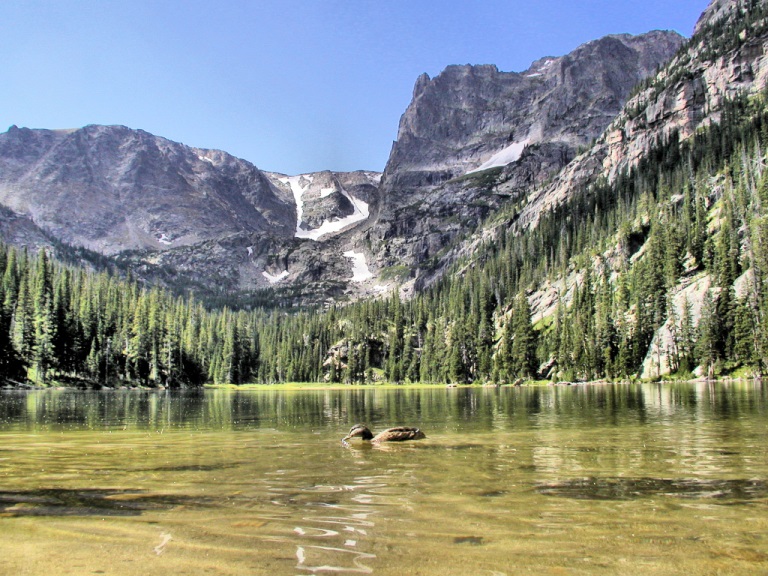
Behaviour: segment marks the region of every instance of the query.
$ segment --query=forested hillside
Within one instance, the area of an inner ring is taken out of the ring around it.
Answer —
[[[650,152],[639,166],[610,184],[603,182],[575,193],[568,201],[543,215],[537,227],[519,236],[506,233],[506,225],[514,223],[515,213],[501,217],[501,233],[424,299],[444,311],[432,319],[438,330],[459,335],[447,352],[452,361],[426,371],[432,378],[509,380],[522,376],[577,378],[625,377],[640,373],[655,334],[671,319],[673,337],[664,355],[669,358],[671,371],[687,374],[699,365],[707,371],[749,366],[762,373],[768,354],[765,308],[768,303],[765,281],[768,270],[768,179],[764,169],[768,136],[768,118],[765,95],[740,98],[724,107],[723,121],[680,145],[675,134]],[[560,300],[552,313],[531,326],[525,295],[534,300],[541,285],[561,285]],[[709,285],[699,314],[693,314],[691,301],[678,310],[673,299],[694,282],[703,280]]]

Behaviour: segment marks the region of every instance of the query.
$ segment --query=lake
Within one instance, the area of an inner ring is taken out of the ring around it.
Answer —
[[[768,393],[761,383],[683,383],[527,388],[428,388],[273,391],[5,391],[0,394],[0,573],[19,575],[78,574],[141,575],[154,574],[269,575],[344,574],[410,575],[627,574],[768,574]],[[393,425],[420,426],[428,436],[424,441],[373,447],[356,439],[346,448],[339,441],[354,423],[366,422],[374,432]]]

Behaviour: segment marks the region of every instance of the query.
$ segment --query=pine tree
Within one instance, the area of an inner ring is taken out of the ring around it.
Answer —
[[[34,307],[34,331],[33,362],[38,381],[44,383],[48,381],[49,372],[55,365],[56,359],[54,345],[56,337],[56,321],[53,303],[53,291],[52,274],[46,251],[42,250],[38,256],[35,279],[35,291],[33,303]]]
[[[227,384],[240,383],[240,375],[238,371],[240,363],[240,342],[237,323],[235,319],[227,312],[223,325],[225,331],[223,342],[221,349],[220,363],[217,375],[217,382]]]
[[[14,347],[18,352],[26,364],[30,364],[33,360],[34,338],[34,306],[27,275],[25,273],[20,280],[17,299],[12,317],[12,338]]]
[[[466,347],[467,334],[465,333],[463,322],[457,321],[453,323],[451,331],[450,340],[449,357],[448,361],[451,381],[455,383],[469,383],[469,369],[467,360]]]
[[[392,382],[398,383],[402,380],[403,374],[404,328],[403,310],[398,291],[395,291],[392,296],[393,320],[393,325],[390,334],[390,339],[387,375],[388,380]]]
[[[758,327],[754,325],[752,312],[746,298],[736,300],[734,314],[733,339],[734,340],[733,355],[737,361],[746,366],[754,366],[757,360],[756,355],[755,336],[758,331]]]
[[[706,292],[702,306],[701,316],[698,327],[698,337],[696,347],[697,358],[702,367],[705,371],[708,378],[714,378],[715,372],[715,364],[719,357],[719,353],[720,319],[718,315],[717,301],[712,296],[711,291]]]
[[[90,378],[97,380],[101,380],[100,372],[102,364],[102,357],[100,353],[100,347],[98,342],[95,338],[91,344],[90,350],[86,360],[86,371]]]
[[[11,334],[12,315],[6,306],[10,306],[10,301],[6,300],[5,285],[0,283],[0,377],[9,378],[13,380],[20,380],[24,377],[25,367],[19,355],[13,345]]]
[[[511,376],[529,378],[536,375],[536,335],[531,322],[531,310],[526,294],[522,292],[516,297],[512,313],[512,339],[510,353]]]
[[[139,295],[134,305],[133,315],[131,323],[130,336],[126,353],[126,375],[129,380],[134,380],[148,384],[150,372],[150,342],[149,319],[149,298],[146,292],[142,291]]]
[[[677,336],[678,364],[678,371],[683,374],[688,374],[692,372],[695,365],[694,353],[695,349],[696,334],[696,330],[693,323],[692,307],[686,295],[683,302],[679,322],[679,330]]]
[[[478,358],[478,372],[480,377],[486,379],[490,379],[493,366],[492,362],[494,335],[495,329],[493,321],[493,316],[496,306],[495,297],[485,282],[481,288],[480,301],[480,313],[477,331],[477,342],[476,346]]]

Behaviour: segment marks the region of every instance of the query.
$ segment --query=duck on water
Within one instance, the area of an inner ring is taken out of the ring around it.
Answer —
[[[347,436],[342,439],[342,443],[346,445],[349,439],[360,436],[362,440],[369,441],[376,444],[383,442],[395,442],[411,440],[419,440],[427,437],[419,428],[411,427],[395,427],[387,429],[374,436],[370,429],[364,425],[360,424],[356,424],[350,430]]]

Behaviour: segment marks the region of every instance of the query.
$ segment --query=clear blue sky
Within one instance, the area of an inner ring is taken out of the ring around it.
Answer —
[[[384,169],[400,117],[409,102],[416,77],[424,71],[433,77],[449,64],[495,64],[503,71],[523,71],[538,57],[565,54],[584,42],[612,33],[640,33],[653,29],[673,29],[688,37],[709,0],[104,0],[0,0],[0,132],[13,124],[34,128],[74,128],[89,124],[120,124],[145,130],[195,147],[223,149],[264,169],[294,174],[322,170]]]

